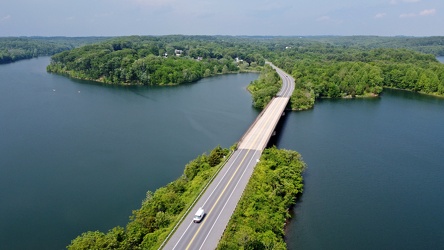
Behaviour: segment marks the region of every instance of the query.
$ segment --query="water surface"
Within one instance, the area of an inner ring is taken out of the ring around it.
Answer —
[[[139,208],[147,190],[154,190],[178,178],[183,172],[185,164],[199,155],[219,145],[226,147],[233,145],[243,135],[258,113],[251,106],[251,97],[245,88],[258,74],[237,74],[220,76],[202,80],[197,83],[176,87],[112,87],[72,80],[65,77],[46,73],[45,68],[50,58],[39,58],[0,66],[0,233],[0,249],[63,249],[75,237],[84,231],[93,230],[106,231],[117,225],[125,226],[132,210]]]
[[[382,98],[347,100],[327,100],[317,103],[313,110],[290,114],[285,122],[278,144],[279,148],[290,148],[300,152],[308,166],[305,176],[305,186],[304,193],[294,211],[294,219],[287,229],[287,240],[289,249],[441,249],[444,245],[444,197],[442,193],[444,174],[443,154],[444,150],[444,99],[426,96],[404,91],[385,90]]]

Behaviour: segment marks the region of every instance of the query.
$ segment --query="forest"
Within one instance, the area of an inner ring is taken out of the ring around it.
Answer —
[[[390,49],[386,48],[370,49],[343,48],[330,45],[320,45],[315,47],[304,47],[292,48],[280,53],[276,53],[271,61],[276,65],[292,75],[296,80],[296,87],[291,100],[292,108],[296,110],[303,109],[310,103],[314,104],[316,98],[345,98],[378,96],[384,88],[394,88],[441,96],[444,96],[444,65],[438,62],[435,56],[404,49]]]
[[[279,91],[281,87],[282,83],[280,78],[276,71],[269,65],[265,65],[260,74],[257,80],[252,81],[247,87],[250,92],[252,96],[254,108],[263,109],[268,103]]]
[[[386,48],[400,48],[407,49],[427,54],[432,54],[436,56],[444,56],[444,47],[443,38],[438,36],[434,37],[414,37],[402,36],[390,37],[368,36],[319,36],[315,37],[309,37],[307,38],[314,41],[318,41],[331,44],[336,46],[340,46],[346,48],[361,48],[365,49]]]
[[[187,36],[177,35],[168,36],[135,36],[114,38],[59,53],[53,56],[47,68],[48,72],[63,74],[76,78],[120,85],[174,85],[194,82],[202,78],[221,74],[264,70],[259,78],[248,87],[252,94],[253,106],[261,109],[277,92],[280,85],[279,79],[264,66],[267,59],[291,75],[296,79],[296,88],[290,101],[292,110],[302,110],[312,108],[317,98],[340,98],[373,97],[379,96],[384,88],[396,88],[440,96],[444,96],[444,66],[436,60],[436,55],[441,55],[444,48],[444,37],[428,37],[422,38],[398,37],[278,37]]]
[[[21,37],[17,38],[13,37],[0,37],[0,64],[11,63],[20,60],[34,58],[40,56],[49,56],[87,44],[98,42],[109,38],[99,37],[69,38],[61,37]]]
[[[254,70],[265,63],[264,58],[247,43],[239,43],[238,39],[220,37],[200,36],[184,36],[144,37],[134,36],[118,38],[93,45],[89,45],[73,50],[60,53],[53,56],[50,64],[47,68],[48,72],[64,74],[75,78],[96,81],[110,84],[125,85],[174,85],[194,82],[204,77],[208,77],[213,75]]]

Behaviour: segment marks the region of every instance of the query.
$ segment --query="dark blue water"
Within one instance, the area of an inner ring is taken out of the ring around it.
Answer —
[[[300,152],[308,166],[305,176],[305,190],[294,211],[294,219],[287,228],[287,240],[289,249],[444,249],[444,196],[442,192],[444,185],[444,99],[425,96],[403,91],[385,90],[381,99],[329,100],[318,102],[313,110],[290,114],[285,123],[278,144],[279,148],[290,148]]]
[[[258,112],[251,107],[251,97],[245,88],[258,74],[234,74],[205,79],[197,83],[178,87],[114,87],[89,84],[46,73],[45,68],[50,58],[40,58],[0,66],[0,239],[0,249],[63,249],[75,237],[85,231],[92,230],[106,231],[117,225],[125,226],[132,210],[139,208],[147,190],[154,190],[179,177],[183,172],[185,164],[199,155],[219,145],[226,147],[233,145],[248,128]]]

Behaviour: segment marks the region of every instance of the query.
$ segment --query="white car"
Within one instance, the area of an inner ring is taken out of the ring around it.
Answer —
[[[194,224],[195,223],[199,223],[202,220],[205,215],[205,212],[203,208],[201,206],[196,213],[193,219]]]

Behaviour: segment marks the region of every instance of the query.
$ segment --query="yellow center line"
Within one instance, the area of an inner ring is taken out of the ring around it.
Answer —
[[[216,201],[207,214],[207,217],[209,217],[215,207],[218,203],[228,187],[232,181],[234,177],[240,168],[247,157],[251,150],[251,148],[248,148],[247,152],[238,166],[236,170],[232,175],[230,179],[218,197]],[[205,224],[207,220],[204,220],[190,241],[186,248],[186,250],[188,250],[191,246],[198,234]],[[260,133],[257,133],[255,139],[254,137],[254,141],[253,146],[257,142],[260,137]],[[268,120],[264,123],[267,125],[274,119],[266,119]],[[274,106],[273,109],[276,109],[276,106]]]
[[[250,151],[250,149],[248,149],[248,150],[244,157],[237,168],[234,174],[233,174],[228,182],[224,188],[214,204],[209,211],[207,215],[208,216],[210,215],[214,208],[218,203],[221,197],[224,193],[233,179],[236,174],[240,168],[240,167],[246,158]],[[198,234],[203,226],[207,220],[204,220],[198,229],[189,243],[186,248],[186,250],[188,250]]]

